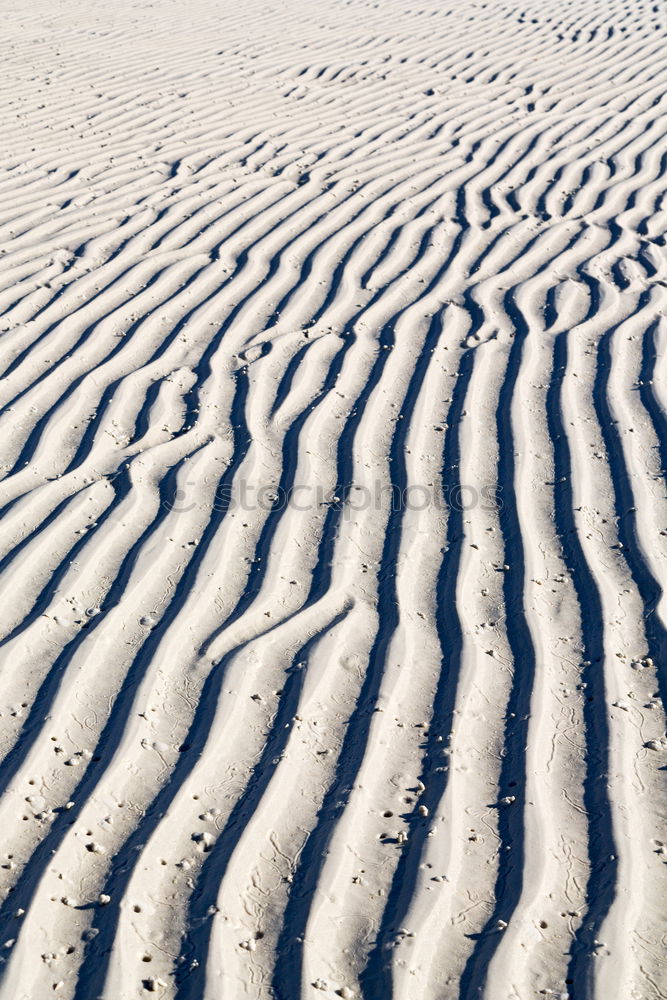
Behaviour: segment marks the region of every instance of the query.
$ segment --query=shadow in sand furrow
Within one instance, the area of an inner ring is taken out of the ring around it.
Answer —
[[[441,802],[447,785],[448,773],[442,766],[443,735],[446,741],[454,726],[454,711],[460,676],[462,637],[456,592],[464,534],[464,513],[459,504],[448,506],[447,528],[444,540],[444,553],[437,579],[436,623],[442,654],[441,666],[421,769],[420,778],[426,787],[419,800],[433,816]],[[389,891],[380,926],[366,966],[360,977],[364,996],[390,998],[392,994],[391,962],[394,933],[403,922],[413,896],[430,825],[430,821],[411,815],[412,824],[407,844],[402,848]],[[460,421],[468,392],[474,365],[474,350],[463,355],[452,393],[443,448],[443,465],[442,482],[444,497],[455,496],[460,488]],[[478,330],[482,320],[478,317],[475,325]]]
[[[145,397],[134,421],[134,428],[130,438],[134,442],[138,442],[150,432],[151,428],[150,417],[152,409],[158,399],[161,390],[165,382],[165,377],[162,376],[151,382],[146,391]],[[173,432],[172,437],[178,436],[181,433],[188,427],[188,420],[183,416],[180,430]]]
[[[244,216],[233,229],[226,233],[222,241],[216,245],[210,254],[211,258],[215,258],[222,246],[228,243],[248,223],[247,208],[252,207],[253,197],[238,205],[234,205],[222,213],[196,234],[198,239],[207,230],[219,224],[221,220],[244,208]],[[51,324],[27,347],[13,360],[3,374],[6,378],[35,350],[36,346],[63,323],[62,317]],[[104,295],[116,285],[123,282],[136,266],[136,260],[120,274],[115,274],[103,288],[96,290],[94,295],[86,298],[85,305],[89,306],[92,301],[103,299]],[[101,320],[115,312],[120,306],[115,306],[108,313],[104,313],[86,328],[75,344],[68,348],[64,358],[72,356],[90,336]],[[31,390],[52,372],[52,368],[47,370],[5,405],[0,412],[10,405],[15,405],[24,393]],[[107,266],[120,257],[128,242],[135,237],[137,233],[131,232],[125,241],[118,245],[103,263]],[[128,342],[128,338],[146,317],[145,316],[132,323],[119,345],[103,360],[107,361]],[[163,241],[189,219],[180,220],[165,234],[160,237],[147,252],[158,249]],[[159,229],[159,224],[169,211],[168,207],[158,210],[151,224],[151,229]],[[63,286],[49,301],[46,306],[40,308],[32,319],[36,319],[46,307],[52,305],[70,286]],[[144,292],[157,282],[162,273],[162,269],[153,275],[140,291]],[[174,294],[178,294],[199,276],[201,270],[190,277]],[[85,243],[74,251],[74,261],[85,255]],[[169,298],[151,308],[150,313],[165,305]],[[190,317],[189,313],[178,325],[178,332]],[[247,248],[243,257],[245,261],[252,246]],[[224,283],[231,279],[232,275],[225,275]],[[116,227],[121,229],[123,224],[130,220],[126,219]],[[195,310],[202,305],[202,300],[196,303]],[[284,200],[287,196],[283,196],[275,201]],[[259,192],[257,199],[266,192]],[[186,243],[181,249],[185,249],[190,243]],[[172,335],[168,343],[174,339]],[[149,360],[155,360],[156,355]]]
[[[653,279],[658,277],[658,269],[648,252],[650,245],[649,243],[642,241],[639,246],[636,253],[637,261],[640,263],[649,279]],[[667,163],[667,153],[661,160],[661,165]],[[661,176],[664,176],[664,169],[663,167]]]
[[[563,200],[560,215],[564,218],[572,211],[580,191],[589,191],[593,175],[593,165],[589,163],[582,171],[581,176],[574,189],[568,193]]]
[[[568,333],[556,335],[553,352],[552,372],[546,399],[548,429],[554,455],[554,510],[555,526],[562,548],[564,560],[577,596],[581,626],[581,682],[586,693],[583,708],[585,740],[585,770],[583,798],[588,830],[588,855],[590,867],[586,891],[586,912],[572,940],[566,983],[572,1000],[583,1000],[590,995],[590,985],[595,963],[594,942],[614,899],[617,874],[616,850],[608,791],[609,737],[604,670],[604,619],[600,594],[595,579],[584,554],[577,528],[573,500],[571,451],[565,428],[562,401],[563,383],[568,361]]]
[[[528,159],[539,140],[542,132],[537,132],[530,138],[530,125],[524,120],[519,127],[503,140],[494,151],[493,160],[501,164],[503,155],[510,143],[516,139],[519,134],[526,133],[526,148],[521,151],[520,157],[512,157],[508,160],[506,168],[496,176],[492,182],[479,190],[479,199],[488,216],[483,224],[483,228],[489,228],[495,219],[501,215],[503,210],[497,203],[504,197],[497,191],[504,177],[516,168],[521,161]],[[505,195],[505,200],[510,208],[514,208],[509,203],[509,198]],[[480,173],[488,169],[485,163],[481,168]]]
[[[539,195],[535,207],[535,213],[545,218],[552,218],[547,209],[548,200],[555,197],[558,186],[570,164],[567,163],[557,167]],[[590,164],[585,170],[582,178],[575,190],[565,196],[558,210],[557,219],[564,219],[574,205],[578,192],[584,189],[584,182],[591,168]],[[613,156],[607,155],[604,160],[609,172],[606,182],[607,187],[600,192],[592,212],[598,211],[603,207],[608,190],[617,171]],[[561,148],[570,133],[577,131],[581,122],[575,119],[554,136],[554,145],[559,147],[556,152],[562,152]],[[594,143],[597,132],[602,132],[610,119],[593,122],[584,136],[578,136],[577,143],[587,142]],[[601,146],[607,149],[610,143],[622,136],[628,123],[623,123],[611,137],[605,137]],[[531,168],[524,183],[532,181],[543,166],[542,160],[537,166]],[[616,117],[615,122],[620,123],[620,119]]]
[[[313,326],[320,322],[333,301],[345,275],[349,270],[349,261],[366,239],[374,224],[370,224],[368,228],[355,237],[333,269],[330,286],[322,303],[313,314],[309,322]],[[302,287],[312,273],[314,262],[323,244],[319,244],[309,251],[301,264],[299,278],[278,303],[270,320],[271,324],[276,322],[289,303],[296,290]],[[371,264],[366,263],[358,278],[359,287],[364,288],[372,272],[377,269],[388,256],[405,225],[403,219]],[[403,179],[385,187],[387,188],[375,198],[384,202],[384,215],[377,221],[382,222],[394,215],[402,202],[391,199],[393,193],[405,183]],[[411,222],[429,213],[441,197],[436,195],[411,215]],[[357,189],[349,193],[335,205],[336,210],[362,192],[374,182],[366,182]],[[368,210],[368,202],[346,218],[345,227],[350,225],[361,218]],[[375,292],[371,300],[355,318],[355,322],[378,301],[385,292],[384,288]],[[435,229],[435,224],[422,239],[420,249],[425,248]],[[313,227],[325,220],[332,210],[328,206],[326,211],[312,223]],[[410,259],[401,270],[402,275],[408,273],[415,261]],[[418,189],[420,194],[425,189]],[[413,258],[418,259],[416,252]]]
[[[498,797],[514,797],[511,805],[499,806],[498,817],[499,850],[493,908],[466,963],[460,982],[460,999],[467,1000],[479,996],[485,982],[490,962],[503,938],[498,931],[498,920],[509,922],[519,903],[523,884],[523,868],[525,857],[525,830],[523,818],[526,799],[526,752],[530,706],[535,670],[535,652],[527,620],[524,595],[525,571],[524,552],[515,487],[515,443],[511,411],[515,388],[521,365],[524,345],[530,331],[516,303],[514,289],[509,289],[504,297],[504,309],[515,331],[499,396],[496,418],[498,445],[497,481],[502,501],[499,510],[499,522],[502,533],[506,563],[510,568],[505,572],[503,586],[506,616],[505,623],[514,666],[512,684],[506,708],[503,756],[500,771]]]
[[[113,582],[102,603],[102,613],[94,617],[60,652],[40,685],[16,743],[0,765],[0,795],[4,792],[30,751],[41,731],[41,725],[48,713],[64,672],[80,646],[104,622],[106,614],[120,601],[142,548],[169,510],[169,501],[175,495],[177,477],[185,459],[168,471],[159,486],[160,496],[156,515],[127,553]],[[79,555],[95,530],[101,529],[105,523],[116,515],[118,506],[132,489],[129,461],[116,473],[114,489],[114,500],[97,519],[97,529],[92,529],[73,546],[50,579],[48,586],[50,600],[53,579],[59,580],[69,568],[69,563]],[[27,621],[19,628],[24,628],[40,615],[41,595]],[[0,643],[0,648],[13,638],[13,632]]]
[[[28,908],[38,879],[70,828],[76,821],[88,798],[98,783],[121,741],[137,689],[164,635],[189,597],[203,558],[217,532],[224,514],[214,508],[195,550],[159,623],[149,635],[126,673],[106,723],[98,739],[92,759],[76,788],[72,791],[73,808],[59,813],[48,832],[26,864],[12,893],[0,909],[0,927],[6,927],[6,922],[12,920],[17,907]],[[231,417],[235,441],[234,458],[220,478],[228,487],[249,446],[249,437],[245,423],[244,414],[248,377],[243,369],[238,372]],[[36,728],[48,712],[45,699],[52,698],[73,652],[69,648],[63,652],[50,672],[30,715]],[[2,775],[5,788],[9,772],[15,773],[28,748],[22,741],[14,750],[15,758]],[[168,502],[160,506],[157,517],[165,516],[169,506]],[[184,753],[178,760],[190,766],[191,757]],[[42,730],[38,729],[32,740],[37,738]],[[123,586],[113,597],[118,597],[122,591]],[[77,643],[84,640],[77,636]]]
[[[28,436],[14,464],[4,477],[6,479],[15,474],[31,461],[52,416],[86,379],[95,371],[109,362],[125,348],[151,313],[166,306],[169,301],[176,298],[201,275],[204,268],[200,268],[161,302],[152,306],[150,312],[135,320],[113,348],[90,369],[76,376],[58,398],[38,419]],[[115,391],[127,377],[125,373],[106,386],[91,418],[81,436],[74,455],[63,472],[71,472],[80,465],[88,454],[97,433],[103,421],[106,409]],[[196,305],[172,327],[149,358],[143,363],[142,367],[157,361],[174,341],[192,314],[203,303],[199,300]],[[99,320],[87,327],[75,346],[68,350],[65,359],[75,353],[93,333]],[[21,392],[7,406],[12,405],[46,376],[41,376],[31,386]],[[152,277],[146,288],[158,281],[164,272],[160,271]],[[11,509],[11,503],[5,509]]]
[[[667,416],[658,398],[653,385],[657,372],[657,365],[659,353],[657,336],[661,320],[655,320],[646,331],[643,338],[639,393],[642,402],[653,424],[657,440],[660,459],[661,475],[667,480]]]
[[[275,397],[270,410],[270,417],[274,418],[277,411],[282,403],[289,395],[296,377],[301,369],[301,365],[307,353],[313,342],[312,340],[308,340],[300,346],[299,346],[289,361],[278,383]]]
[[[193,386],[184,396],[185,412],[183,423],[186,430],[197,415],[202,384],[212,369],[212,359],[231,323],[256,292],[254,287],[233,309],[210,342],[194,369],[195,380]],[[123,381],[122,376],[104,390],[94,418],[88,426],[66,471],[71,472],[84,461],[101,427],[107,406],[111,403],[114,393]],[[39,596],[28,616],[2,641],[7,642],[38,617],[52,598],[60,578],[68,566],[64,562],[59,572],[54,575]],[[156,360],[174,339],[187,322],[195,308],[199,308],[202,303],[198,304],[178,321],[148,362]],[[159,384],[150,388],[135,421],[135,431],[148,424],[148,413]],[[348,340],[333,365],[327,382],[318,398],[331,389],[340,371],[345,354],[352,342]],[[97,528],[93,529],[70,550],[69,556],[76,555],[86,543],[90,542],[95,533],[112,513],[110,509],[98,519]],[[32,433],[24,448],[32,445],[33,451],[37,444],[43,423],[50,417],[48,411]],[[247,265],[252,248],[251,246],[244,249],[237,259],[236,274]],[[298,435],[298,430],[308,414],[304,413],[288,438],[290,447],[285,449],[285,454],[291,454],[293,458],[291,445]],[[330,289],[324,302],[318,312],[320,316],[335,297],[337,286],[335,282]],[[125,474],[122,470],[118,476],[116,505],[120,496],[118,491],[127,492],[129,485],[123,486]],[[268,552],[268,540],[272,535],[270,527],[265,530],[261,547],[263,552]],[[137,319],[128,332],[128,336],[135,332],[142,321]],[[255,595],[256,589],[250,585],[247,594],[248,601]],[[70,392],[84,379],[84,374],[68,388]],[[273,270],[277,269],[280,257],[276,255],[272,260]],[[55,515],[50,515],[42,525],[51,524]],[[113,356],[123,346],[122,342],[108,357]],[[18,500],[7,505],[5,511],[9,511]],[[342,268],[338,268],[339,281],[342,277]],[[22,541],[22,546],[30,541],[30,537]],[[296,285],[292,287],[286,298],[292,294]],[[156,281],[160,275],[156,275],[151,281]],[[282,390],[287,391],[289,386],[285,385]],[[135,544],[134,551],[140,551]],[[195,280],[196,274],[188,282]],[[92,331],[91,326],[85,336]],[[118,592],[118,585],[113,589]],[[99,618],[95,624],[101,623]],[[289,477],[284,477],[286,483]],[[62,503],[58,509],[63,509]]]
[[[612,361],[612,343],[616,328],[612,328],[602,338],[598,346],[598,362],[593,391],[593,400],[607,454],[614,490],[614,502],[619,542],[622,546],[622,553],[644,604],[644,626],[649,653],[656,665],[659,688],[663,704],[667,704],[667,630],[656,610],[663,593],[662,587],[656,579],[643,555],[637,529],[637,510],[635,506],[631,480],[625,460],[621,438],[609,404],[609,379]],[[638,314],[649,304],[652,294],[650,289],[641,294],[636,310]],[[657,431],[664,429],[664,416],[656,426]],[[656,410],[655,404],[651,413],[652,418]],[[663,450],[665,438],[660,438]]]
[[[289,203],[295,200],[295,191],[290,191],[279,200],[287,203],[285,214],[269,230],[258,235],[252,243],[241,250],[235,259],[235,266],[233,272],[227,276],[227,282],[242,277],[244,268],[252,263],[253,250],[281,227],[285,227],[289,230],[289,224],[298,221],[300,215],[312,205],[311,201],[299,201],[293,206]],[[235,308],[225,324],[229,326],[232,316],[237,315],[241,310],[263,286],[267,286],[279,269],[282,257],[288,255],[293,244],[309,229],[315,230],[324,223],[332,208],[330,202],[315,219],[310,220],[297,231],[291,233],[269,260],[267,272],[261,276],[261,281],[252,288]],[[280,313],[291,297],[303,284],[304,267],[302,263],[300,276],[295,277],[289,289],[283,296],[266,323],[267,327],[276,322]],[[229,238],[227,236],[211,250],[211,255],[220,256]],[[334,208],[338,209],[353,196],[349,195],[335,204]],[[313,256],[322,244],[319,242],[309,256]],[[240,231],[245,223],[253,220],[245,220],[236,231]]]
[[[369,263],[367,267],[360,275],[359,281],[361,290],[368,290],[369,283],[381,262],[388,257],[397,244],[400,236],[403,231],[403,222],[397,221],[395,226],[391,230],[387,237],[385,244],[381,252],[376,259]],[[391,206],[388,210],[382,223],[396,214],[396,206]]]
[[[94,294],[86,296],[84,302],[66,316],[60,317],[51,323],[26,347],[14,358],[2,374],[3,379],[12,374],[24,361],[28,360],[37,347],[67,320],[75,318],[78,311],[88,307],[95,301],[101,302],[115,286],[122,287],[137,266],[138,261],[134,260],[118,273],[114,273],[103,287],[95,290]],[[19,392],[0,408],[0,415],[10,406],[14,406],[25,394],[46,379],[61,362],[74,354],[91,335],[100,322],[118,310],[122,305],[115,305],[106,312],[102,311],[93,323],[89,323],[74,344],[70,346],[56,364],[49,367],[27,387]],[[72,287],[67,285],[56,291],[47,303],[36,311],[31,318],[33,322]],[[106,267],[122,255],[122,251],[126,245],[137,233],[129,234],[128,239],[115,248],[99,269]],[[150,277],[142,291],[151,287],[159,279],[161,271]],[[85,248],[83,245],[74,251],[75,259],[81,257]]]
[[[56,280],[61,281],[63,276],[67,273],[68,267],[63,267],[63,269],[55,274],[49,274],[47,268],[36,264],[32,271],[18,274],[10,287],[15,296],[11,301],[7,301],[8,288],[6,287],[0,290],[2,297],[2,305],[0,309],[0,315],[9,318],[11,323],[12,312],[22,310],[27,313],[29,304],[39,291],[45,287],[45,282]],[[52,297],[51,301],[62,294],[66,285],[62,285]],[[19,353],[31,352],[33,341],[28,348],[19,348]],[[34,319],[42,310],[38,308],[30,319]],[[6,363],[8,368],[13,362],[14,358],[9,358]],[[4,371],[0,369],[0,379],[4,377]]]
[[[496,215],[500,214],[501,210],[496,207],[492,199],[492,190],[500,184],[514,169],[519,160],[510,159],[507,164],[506,169],[489,185],[480,192],[482,203],[490,210],[488,225]],[[504,193],[504,199],[509,209],[519,215],[522,211],[519,196],[522,184],[520,184]],[[521,159],[528,161],[542,135],[543,130],[537,131],[529,137],[528,127],[523,130],[528,132],[526,148],[521,152]],[[526,183],[535,168],[530,168],[522,183]],[[516,138],[516,133],[510,138]],[[493,205],[493,215],[490,213]],[[508,144],[504,143],[503,148]],[[494,157],[497,158],[497,152]]]
[[[260,563],[253,565],[245,592],[239,605],[232,614],[209,638],[202,652],[214,641],[216,637],[246,610],[259,589],[258,581],[262,574],[265,558],[270,550],[270,543],[276,529],[276,517],[284,507],[285,499],[294,483],[298,453],[298,438],[304,423],[316,407],[322,403],[333,390],[341,373],[346,356],[357,338],[348,332],[330,364],[324,383],[316,395],[295,419],[287,430],[283,439],[281,477],[276,490],[277,496],[264,524],[256,549],[256,554],[262,557]],[[273,409],[277,410],[289,393],[297,365],[313,342],[308,342],[297,353],[288,365],[279,385]],[[369,382],[355,403],[355,409],[359,415],[353,423],[355,428],[363,410],[363,405],[368,396]],[[311,322],[317,322],[317,316],[322,314],[328,303],[334,300],[337,286],[333,285],[328,292],[325,302]],[[341,431],[341,441],[348,435],[349,420]],[[296,282],[285,297],[285,301],[294,293],[300,282]],[[322,534],[327,535],[326,526]]]
[[[194,369],[195,382],[184,396],[185,410],[182,429],[176,436],[188,429],[198,411],[197,405],[203,379],[211,373],[211,358],[219,346],[231,323],[257,289],[253,289],[242,301],[235,306],[214,337],[210,341]],[[122,375],[103,390],[102,396],[96,407],[95,415],[88,425],[65,472],[72,472],[85,460],[101,427],[106,407],[111,402],[114,392],[123,382],[126,376]],[[198,309],[214,298],[219,290],[219,286],[196,303],[174,326],[162,340],[150,358],[144,363],[143,367],[157,361],[179,334]],[[34,452],[44,425],[61,401],[62,396],[42,417],[24,445],[24,452],[29,446]],[[134,438],[138,430],[146,426],[153,397],[150,388],[135,420]],[[129,337],[136,332],[149,314],[132,323],[119,345],[102,361],[109,361],[127,342]],[[201,269],[185,281],[173,295],[178,295],[201,274]],[[69,395],[91,372],[86,372],[68,386]],[[0,509],[0,516],[7,514],[22,497],[18,497]],[[246,249],[239,257],[239,266],[246,264],[251,247]],[[77,347],[94,329],[96,324],[92,324],[79,341]],[[157,281],[161,275],[161,271],[152,277],[146,288]],[[14,465],[14,471],[19,469],[20,458]],[[225,276],[225,283],[230,280],[230,276]]]
[[[215,906],[220,886],[231,860],[242,831],[260,805],[265,792],[287,747],[292,730],[292,721],[297,709],[306,674],[308,657],[323,635],[333,629],[346,618],[349,608],[340,613],[314,636],[305,643],[293,658],[274,719],[260,758],[254,768],[243,793],[235,805],[225,825],[206,858],[188,908],[186,936],[179,957],[175,975],[178,1000],[198,1000],[204,995],[206,979],[206,962],[209,950],[213,922],[211,916]],[[300,661],[306,661],[305,669]],[[236,655],[236,649],[229,657]]]
[[[313,604],[325,594],[330,584],[332,560],[338,525],[352,482],[353,455],[352,442],[372,391],[378,382],[394,343],[392,324],[387,324],[379,335],[379,350],[368,377],[340,434],[337,447],[337,502],[329,504],[321,535],[321,540],[310,589],[302,610]],[[221,624],[209,638],[200,652],[204,654],[221,632],[245,612],[259,590],[265,563],[276,527],[275,520],[280,514],[294,481],[298,455],[298,441],[301,428],[312,411],[334,389],[343,367],[344,361],[356,338],[348,333],[333,360],[324,383],[317,395],[291,425],[283,440],[281,477],[275,502],[266,520],[256,547],[256,554],[261,560],[251,568],[245,593],[231,617]],[[274,407],[276,410],[286,397],[294,371],[294,358],[280,384]],[[336,284],[334,279],[324,302],[311,321],[315,323],[324,312],[329,302],[335,300]],[[379,292],[365,309],[371,307],[379,296]]]
[[[284,914],[273,979],[273,989],[278,1000],[292,1000],[295,983],[300,983],[303,958],[303,939],[313,899],[336,823],[343,813],[367,748],[372,717],[382,679],[387,651],[399,621],[396,588],[396,570],[402,531],[402,510],[390,510],[378,574],[377,631],[357,703],[349,719],[332,782],[325,794],[316,823],[300,855]],[[412,372],[401,410],[405,418],[397,423],[389,452],[389,478],[393,487],[404,490],[407,484],[405,460],[405,442],[419,391],[433,351],[441,334],[442,319],[439,315],[433,318]],[[323,568],[320,580],[314,577],[313,586],[319,594],[329,586],[331,552],[321,551],[319,565]],[[349,482],[344,469],[352,465],[352,440],[343,441],[338,454],[342,482]],[[388,352],[381,351],[376,362],[378,369],[370,378],[376,382],[385,364]],[[322,546],[333,547],[333,536],[328,532]]]
[[[134,456],[123,461],[117,470],[108,474],[108,478],[114,481],[114,501],[96,520],[95,525],[74,543],[52,575],[22,621],[0,641],[0,648],[16,637],[43,613],[55,596],[61,579],[69,571],[69,565],[83,550],[87,548],[109,518],[114,515],[119,504],[131,488],[129,473]],[[73,458],[63,474],[71,473],[85,461],[100,430],[107,407],[111,405],[115,393],[124,380],[122,376],[105,389],[97,406],[96,416],[86,429]],[[89,482],[62,500],[12,549],[0,561],[0,573],[7,571],[15,560],[20,559],[23,550],[40,534],[44,533],[79,495],[90,487]],[[164,380],[160,379],[150,385],[135,418],[133,439],[138,440],[150,429],[150,412]],[[172,440],[189,430],[196,411],[196,405],[186,406],[181,429],[172,434]],[[160,485],[161,507],[166,507],[166,497],[175,492],[164,479]],[[26,495],[22,495],[9,503],[0,512],[0,518],[11,511]],[[156,518],[139,541],[142,545],[160,518]],[[176,471],[182,465],[183,459],[167,474],[170,482]],[[183,398],[191,402],[193,389]],[[189,455],[189,459],[203,445],[198,445]],[[138,552],[139,548],[134,544],[133,551]],[[178,325],[179,329],[186,320],[185,318]],[[109,606],[108,597],[104,604]]]
[[[395,345],[394,325],[401,313],[398,313],[379,330],[378,342],[379,350],[368,377],[339,438],[336,457],[338,486],[337,492],[340,502],[329,507],[322,532],[321,541],[307,603],[313,603],[325,594],[330,585],[335,543],[342,510],[348,497],[353,475],[353,444],[357,429],[364,414],[366,406],[373,391],[379,382],[390,352]],[[422,295],[427,295],[437,287],[438,281],[446,272],[457,252],[464,233],[460,230],[455,239],[449,255],[429,284],[422,290]],[[373,296],[366,309],[374,305],[380,298],[382,291]],[[397,484],[392,479],[392,487]]]
[[[333,269],[329,286],[322,303],[315,311],[309,321],[310,325],[315,326],[335,300],[349,261],[354,251],[361,243],[368,233],[365,229],[348,247]],[[306,283],[313,271],[313,266],[319,252],[332,239],[332,234],[328,233],[326,238],[310,250],[300,265],[299,274],[288,291],[284,293],[275,308],[269,320],[269,325],[277,322],[281,314],[288,306],[292,298]],[[364,203],[355,213],[348,216],[345,221],[345,227],[351,226],[368,208]],[[311,223],[314,229],[325,221],[331,210],[329,209]],[[352,199],[354,194],[350,194],[335,206],[337,210],[344,204]]]
[[[62,578],[69,568],[69,561],[90,544],[130,488],[128,476],[132,459],[126,459],[110,477],[114,479],[116,496],[112,505],[97,518],[95,526],[73,545],[34,602],[28,613],[0,643],[0,648],[15,637],[37,619],[46,609],[54,597]],[[75,453],[62,475],[71,473],[84,464],[91,452],[96,438],[103,429],[104,417],[125,377],[121,376],[105,388],[96,407],[95,415],[86,427]],[[197,413],[201,385],[198,378],[210,372],[209,356],[218,344],[222,331],[212,341],[194,371],[195,383],[182,398],[185,405],[181,429],[172,434],[172,441],[191,428]],[[35,529],[0,561],[0,572],[7,569],[11,563],[36,536],[54,523],[59,513],[63,512],[73,497],[69,496],[58,504]],[[135,418],[133,439],[139,439],[138,431],[149,428],[150,410],[159,392],[162,379],[150,385]],[[187,322],[190,312],[178,322],[150,360],[156,360]],[[6,505],[0,512],[0,517],[12,510],[24,497],[20,496]],[[41,433],[36,427],[30,436]],[[48,412],[43,418],[46,422],[50,416]],[[59,401],[51,409],[50,413],[59,405]],[[74,496],[87,487],[81,487]],[[149,530],[155,527],[158,517]],[[139,551],[135,543],[133,551]],[[144,533],[142,543],[148,536]]]
[[[0,575],[8,570],[15,560],[20,560],[24,549],[41,533],[45,531],[52,524],[66,511],[71,502],[75,502],[80,495],[90,488],[91,483],[86,483],[77,487],[75,491],[60,500],[33,529],[16,543],[0,560]],[[85,538],[81,537],[72,547],[69,551],[70,554],[80,551],[85,542]],[[117,471],[116,475],[120,476],[127,463],[123,463],[122,467]],[[8,637],[4,637],[0,642],[0,648],[4,645]],[[106,509],[97,519],[107,515]],[[0,513],[0,519],[4,516]]]
[[[637,234],[647,239],[649,245],[664,247],[666,239],[664,234],[649,236],[653,214],[660,212],[664,198],[664,192],[659,190],[655,194],[652,205],[652,211],[638,223],[636,228]],[[661,157],[656,172],[656,177],[664,177],[667,173],[667,151]],[[646,243],[642,243],[639,253],[642,254],[646,252]]]
[[[210,635],[199,651],[199,655],[204,655],[219,636],[247,612],[260,591],[273,541],[285,508],[286,501],[293,491],[298,463],[298,444],[301,431],[306,421],[316,407],[328,397],[336,385],[345,356],[353,341],[349,338],[334,356],[322,388],[290,425],[283,439],[280,480],[275,490],[275,499],[267,513],[254,552],[253,559],[247,578],[244,590],[235,607],[219,626]],[[226,494],[220,494],[219,505],[223,510],[227,507]],[[312,602],[307,601],[301,610]]]
[[[229,652],[215,666],[205,681],[185,743],[187,750],[177,761],[165,785],[158,793],[138,825],[114,858],[109,882],[117,893],[119,880],[126,885],[138,860],[137,846],[146,842],[178,792],[186,775],[190,772],[193,762],[204,750],[228,663],[248,642],[244,642]],[[323,388],[318,395],[291,425],[283,444],[283,467],[278,498],[267,516],[255,550],[255,557],[243,594],[230,614],[199,651],[202,656],[217,636],[242,616],[248,610],[260,588],[271,546],[284,506],[280,491],[287,493],[293,482],[297,461],[297,442],[301,427],[312,410],[335,386],[345,353],[351,343],[350,339],[337,355],[329,371]],[[93,926],[98,933],[88,946],[80,974],[80,984],[85,983],[88,990],[91,980],[101,989],[107,974],[111,948],[116,931],[120,909],[109,906],[100,911]],[[232,480],[227,476],[219,489],[221,498],[229,495]],[[223,502],[213,505],[220,515],[226,513],[227,505]],[[89,996],[81,984],[75,998]],[[234,425],[241,422],[242,414],[238,412],[233,421]],[[251,793],[248,803],[255,801]],[[309,599],[305,607],[315,602]],[[302,613],[303,607],[292,616]],[[234,453],[242,451],[239,446]]]
[[[39,305],[31,317],[32,322],[36,320],[59,301],[66,293],[71,291],[79,275],[72,275],[72,280],[61,284],[46,301]],[[32,341],[29,347],[23,349],[17,357],[12,360],[9,367],[2,372],[2,376],[8,375],[16,368],[18,363],[28,357],[37,344],[58,325],[63,322],[61,318],[41,332],[36,340]],[[58,276],[59,280],[76,268],[84,253],[85,243],[71,251],[71,257]],[[130,224],[133,220],[133,216],[127,216],[114,224],[111,230],[104,230],[91,238],[93,242],[100,240],[104,235],[109,236],[111,232],[118,233],[122,232],[123,227]],[[131,239],[136,236],[136,232],[127,233],[127,238],[114,247],[109,256],[105,259],[104,264],[108,264],[119,257]],[[100,297],[121,275],[115,275],[104,288],[96,289],[94,294],[85,300],[85,305]],[[26,299],[35,291],[34,286],[28,293],[6,307],[6,311],[10,312]]]
[[[190,239],[178,244],[178,251],[187,251],[193,243],[206,243],[207,234],[215,234],[212,245],[203,248],[201,252],[208,253],[212,259],[217,259],[221,247],[233,240],[246,225],[254,222],[262,213],[273,210],[289,196],[282,192],[275,192],[273,201],[266,203],[267,188],[263,188],[245,197],[240,199],[203,224]],[[193,216],[188,215],[183,219],[179,219],[151,245],[150,252],[160,251],[167,240],[174,240],[180,228],[191,223]],[[232,221],[232,227],[225,232],[223,236],[215,231],[225,219]],[[209,208],[211,203],[207,202],[197,211],[206,212]],[[165,252],[170,252],[168,248]],[[238,215],[239,219],[234,218]]]

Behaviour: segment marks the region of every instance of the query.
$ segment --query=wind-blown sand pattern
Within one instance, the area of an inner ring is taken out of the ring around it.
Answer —
[[[296,1000],[338,995],[373,1000],[652,1000],[667,996],[665,729],[667,382],[667,10],[664,1],[477,2],[128,2],[4,4],[0,198],[1,534],[0,1000],[129,1000],[153,993],[171,1000]]]

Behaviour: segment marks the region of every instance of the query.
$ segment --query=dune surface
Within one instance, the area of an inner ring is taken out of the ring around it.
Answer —
[[[665,706],[667,651],[667,6],[626,0],[460,0],[252,0],[3,2],[0,155],[0,1000],[138,1000],[318,1000],[656,1000],[667,997],[667,824]]]

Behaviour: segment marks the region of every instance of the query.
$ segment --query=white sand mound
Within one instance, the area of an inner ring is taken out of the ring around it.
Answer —
[[[655,1000],[666,997],[666,636],[667,302],[667,23],[664,5],[603,0],[478,2],[164,0],[4,3],[0,188],[0,720],[0,1000],[132,1000],[153,992],[165,1000],[295,1000],[331,996],[377,1000]]]

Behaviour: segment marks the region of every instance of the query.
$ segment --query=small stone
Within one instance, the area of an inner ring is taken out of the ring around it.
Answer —
[[[215,839],[213,835],[209,832],[200,832],[192,835],[192,839],[197,845],[198,850],[204,853],[210,851]]]

